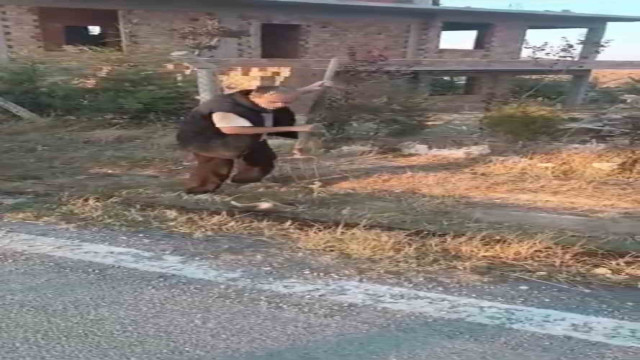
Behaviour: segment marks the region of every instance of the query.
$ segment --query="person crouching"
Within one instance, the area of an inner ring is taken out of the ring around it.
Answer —
[[[267,142],[267,134],[296,139],[299,132],[310,132],[318,127],[311,125],[303,125],[295,126],[295,116],[289,105],[302,93],[318,90],[325,86],[325,82],[319,82],[301,89],[295,90],[274,86],[262,86],[252,90],[244,90],[214,97],[193,109],[179,126],[177,140],[181,149],[193,153],[197,163],[190,176],[185,191],[190,194],[214,193],[229,177],[236,166],[236,171],[230,182],[241,184],[259,182],[275,168],[276,155]]]

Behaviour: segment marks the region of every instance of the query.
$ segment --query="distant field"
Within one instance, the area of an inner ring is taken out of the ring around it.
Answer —
[[[640,69],[636,70],[594,70],[593,73],[592,79],[598,83],[602,87],[611,87],[618,86],[622,85],[631,81],[630,78],[634,78],[640,80]]]

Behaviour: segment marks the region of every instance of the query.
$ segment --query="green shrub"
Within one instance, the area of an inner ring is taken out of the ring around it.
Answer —
[[[445,95],[459,95],[464,93],[465,86],[463,81],[460,81],[460,79],[455,77],[449,77],[445,78],[441,77],[432,77],[429,85],[430,87],[430,93],[432,96]]]
[[[73,78],[67,69],[59,68],[52,68],[33,62],[4,65],[0,70],[0,96],[31,111],[42,115],[61,114],[67,114],[81,109],[87,94],[86,90],[71,83]]]
[[[631,82],[623,87],[621,88],[622,93],[632,95],[640,95],[640,79],[630,78]]]
[[[335,81],[338,86],[327,89],[315,103],[310,112],[309,122],[319,122],[323,124],[329,136],[335,137],[369,139],[382,137],[418,136],[426,127],[426,115],[431,111],[431,107],[437,100],[428,96],[417,72],[408,70],[388,71],[384,67],[368,61],[359,64],[355,59],[352,63],[346,64],[338,73]],[[446,86],[458,86],[457,83],[446,82]]]
[[[509,136],[517,140],[534,140],[544,136],[552,136],[556,134],[560,131],[560,126],[565,120],[560,113],[551,108],[538,105],[528,104],[521,104],[519,105],[511,105],[500,108],[486,114],[482,120],[483,124],[489,129],[497,133]]]
[[[556,103],[561,102],[565,99],[570,87],[570,82],[565,80],[534,77],[515,77],[511,83],[511,94],[513,98],[518,99],[524,98],[541,100]]]
[[[587,93],[586,100],[586,104],[597,105],[614,105],[622,103],[621,94],[620,89],[614,88],[594,88]]]
[[[174,73],[161,71],[159,65],[121,64],[106,65],[110,70],[100,75],[89,66],[66,66],[30,61],[13,63],[0,69],[0,96],[40,115],[47,116],[53,115],[95,117],[109,116],[134,121],[160,121],[171,120],[184,113],[195,104],[196,86],[194,79],[190,78],[178,82]]]
[[[141,67],[128,67],[114,70],[104,77],[99,79],[88,100],[91,108],[90,112],[95,112],[114,115],[140,121],[161,121],[174,119],[183,114],[194,105],[196,86],[192,81],[177,82],[174,74]]]

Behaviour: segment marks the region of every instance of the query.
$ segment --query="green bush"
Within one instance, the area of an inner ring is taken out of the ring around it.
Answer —
[[[175,74],[138,67],[131,67],[112,70],[107,76],[100,78],[88,99],[88,105],[93,112],[116,115],[134,120],[152,120],[161,121],[174,119],[189,110],[194,104],[196,85],[191,81],[176,82]]]
[[[28,61],[20,63],[13,63],[0,69],[0,96],[40,115],[47,116],[53,115],[95,117],[109,116],[134,121],[162,121],[174,119],[185,112],[195,104],[196,88],[194,79],[177,81],[174,73],[160,71],[158,66],[152,66],[132,64],[115,64],[104,75],[89,71],[90,67],[55,65]]]
[[[33,62],[6,65],[0,69],[0,96],[31,111],[42,115],[61,114],[67,114],[80,110],[87,95],[87,91],[73,84],[68,70],[61,68],[50,68],[44,65]]]
[[[531,99],[537,99],[557,103],[563,101],[569,91],[570,85],[570,81],[560,80],[551,80],[543,78],[517,77],[511,81],[511,94],[513,98],[518,99],[526,98]]]
[[[622,93],[632,95],[640,95],[640,79],[631,78],[630,80],[633,81],[621,88]]]
[[[534,140],[544,136],[552,136],[558,134],[560,130],[560,126],[565,120],[562,115],[555,110],[551,108],[533,104],[521,104],[519,105],[511,105],[496,109],[488,113],[483,117],[482,122],[487,128],[500,134],[506,135],[517,140]]]
[[[606,88],[594,88],[587,93],[586,100],[586,104],[597,105],[614,105],[619,104],[623,102],[621,98],[622,92],[617,88]]]
[[[432,77],[430,84],[430,93],[432,96],[445,95],[459,95],[464,93],[465,86],[463,81],[458,78],[454,77],[442,78],[444,77]]]

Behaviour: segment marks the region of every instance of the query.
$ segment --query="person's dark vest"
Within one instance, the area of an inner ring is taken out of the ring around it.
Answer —
[[[217,96],[201,104],[192,110],[180,125],[177,136],[178,143],[182,147],[188,147],[197,144],[206,144],[219,139],[230,136],[235,136],[250,137],[256,141],[260,141],[261,135],[231,135],[225,134],[213,124],[212,114],[216,112],[226,112],[235,114],[247,120],[253,125],[257,127],[264,127],[264,119],[262,114],[268,111],[249,100],[248,96],[251,94],[251,90],[244,90],[234,93]],[[273,127],[295,125],[295,114],[287,107],[278,109],[272,111],[273,115]],[[278,136],[290,138],[297,138],[297,131],[273,134]]]

